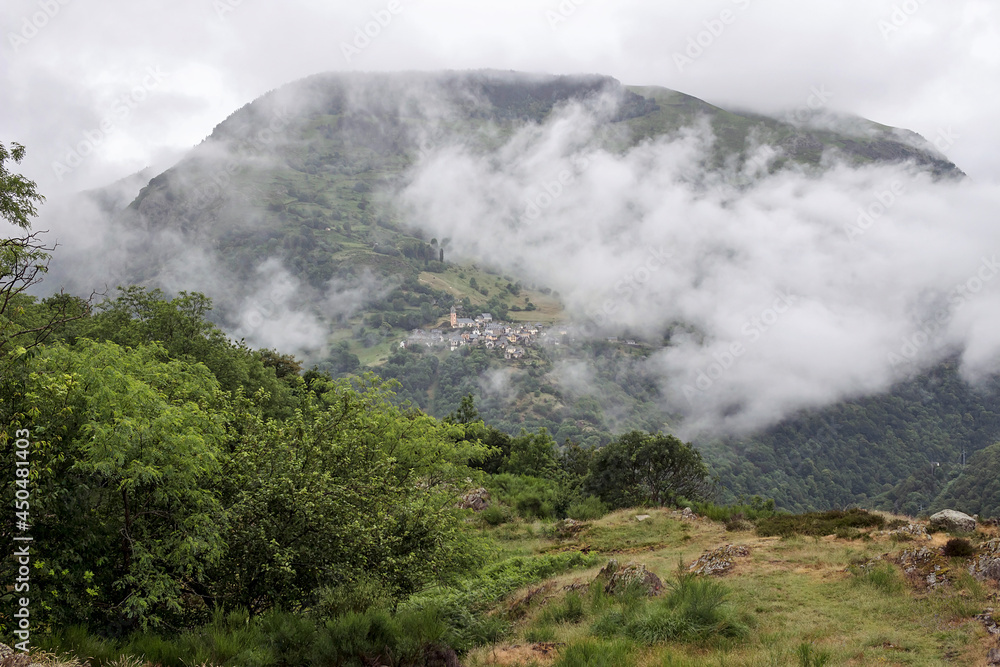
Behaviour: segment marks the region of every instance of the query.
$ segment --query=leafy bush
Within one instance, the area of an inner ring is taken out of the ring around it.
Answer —
[[[943,555],[950,558],[968,558],[973,556],[976,552],[975,548],[968,539],[962,538],[950,538],[943,548]]]
[[[588,496],[571,504],[568,508],[566,513],[569,518],[582,521],[599,519],[608,513],[608,508],[600,499],[595,496]]]
[[[511,510],[507,506],[494,503],[482,511],[479,516],[480,521],[489,526],[495,527],[509,522],[513,517]]]
[[[321,619],[332,618],[350,612],[363,612],[374,607],[389,607],[394,599],[392,593],[381,580],[367,573],[363,573],[353,581],[343,583],[337,586],[322,587],[319,592],[317,602],[311,611],[316,616]]]
[[[855,508],[847,510],[832,510],[824,512],[815,512],[796,515],[780,514],[761,519],[757,524],[757,533],[761,536],[775,536],[788,537],[796,534],[814,536],[822,536],[836,534],[838,530],[850,528],[882,528],[885,523],[884,516]]]
[[[599,497],[612,508],[632,507],[644,504],[670,505],[682,497],[695,500],[705,499],[712,490],[712,482],[700,453],[689,444],[683,442],[674,436],[633,431],[621,436],[595,452],[585,483],[586,492]]]
[[[526,519],[535,519],[558,518],[559,509],[567,504],[565,496],[557,483],[551,480],[535,477],[506,473],[493,476],[487,485],[493,497],[501,503],[514,508],[520,516]]]

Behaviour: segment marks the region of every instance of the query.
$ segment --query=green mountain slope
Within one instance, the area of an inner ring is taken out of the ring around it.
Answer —
[[[914,514],[942,503],[945,496],[935,502],[951,476],[959,470],[963,449],[970,455],[991,446],[1000,436],[1000,384],[995,380],[981,389],[971,387],[958,375],[956,362],[949,361],[916,379],[896,386],[887,395],[868,397],[800,415],[749,439],[717,441],[703,445],[728,492],[735,494],[772,496],[780,507],[796,510],[842,507],[855,503],[886,510]],[[953,496],[967,486],[953,486]],[[979,483],[970,480],[968,489]]]
[[[456,143],[485,155],[520,130],[549,121],[570,103],[588,104],[600,123],[594,141],[614,153],[692,126],[708,126],[716,140],[703,165],[738,183],[745,163],[761,144],[777,148],[779,157],[766,167],[822,170],[824,154],[833,151],[851,164],[909,161],[941,177],[962,177],[961,172],[916,135],[856,118],[826,118],[806,123],[720,108],[682,93],[654,87],[628,87],[605,76],[548,76],[484,71],[429,74],[322,74],[274,90],[235,112],[174,167],[152,179],[115,219],[120,281],[204,291],[214,298],[218,322],[242,336],[257,317],[298,334],[275,313],[306,311],[322,323],[322,344],[308,349],[318,367],[339,375],[367,366],[402,383],[401,396],[434,415],[447,415],[471,392],[483,416],[508,432],[545,427],[557,437],[599,446],[625,428],[664,429],[671,419],[661,408],[654,380],[643,371],[641,361],[665,343],[622,332],[619,341],[582,342],[565,335],[560,295],[497,266],[453,262],[448,239],[428,238],[417,222],[406,224],[394,197],[426,151]],[[922,468],[927,457],[950,462],[959,440],[975,452],[999,436],[990,410],[945,366],[931,374],[945,385],[923,378],[892,393],[790,421],[752,440],[703,444],[730,494],[759,493],[775,497],[783,507],[803,509],[862,501],[912,510],[929,503],[937,491],[892,495],[893,486]],[[452,304],[465,316],[489,311],[499,319],[544,323],[561,345],[529,348],[522,360],[508,361],[482,350],[399,349],[411,329],[441,327]],[[843,424],[827,445],[809,445],[823,419]],[[277,296],[270,284],[291,284]],[[962,420],[965,414],[977,415],[971,427]],[[584,381],[577,377],[581,362],[587,367]]]

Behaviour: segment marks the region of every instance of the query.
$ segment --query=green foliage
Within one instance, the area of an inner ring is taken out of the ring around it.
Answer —
[[[538,643],[539,642],[553,642],[557,639],[556,630],[550,625],[543,623],[529,628],[525,631],[524,638],[526,642]]]
[[[461,527],[459,512],[452,507],[457,497],[455,490],[468,474],[467,462],[482,455],[482,447],[458,438],[457,428],[416,412],[406,412],[393,403],[392,386],[369,377],[335,382],[317,398],[308,393],[293,417],[280,422],[247,415],[226,472],[223,497],[230,520],[225,536],[230,554],[213,573],[216,599],[258,611],[276,606],[291,608],[314,604],[321,589],[355,587],[365,572],[377,576],[394,597],[404,597],[428,583],[452,576],[473,564],[477,552]]]
[[[123,346],[134,347],[155,343],[161,344],[171,358],[202,363],[210,370],[224,390],[256,397],[267,416],[286,417],[291,415],[294,403],[293,389],[301,385],[298,362],[288,356],[282,356],[270,351],[255,352],[240,344],[233,344],[220,329],[206,319],[213,302],[202,294],[182,292],[175,298],[167,300],[161,291],[133,286],[119,289],[118,298],[100,303],[82,329],[82,335],[98,340],[111,341]]]
[[[432,609],[399,612],[394,614],[378,608],[360,612],[351,612],[320,622],[303,615],[273,610],[261,616],[251,617],[243,610],[214,614],[210,622],[202,627],[170,637],[139,632],[116,642],[90,637],[82,627],[70,627],[51,636],[45,641],[45,646],[87,657],[102,664],[108,664],[122,655],[139,657],[147,662],[168,667],[185,667],[192,664],[265,667],[381,664],[394,667],[421,667],[433,656],[447,655],[449,650],[445,641],[447,629],[439,613]]]
[[[545,428],[541,428],[537,433],[529,433],[523,430],[518,437],[512,438],[510,446],[510,453],[507,459],[500,467],[500,472],[516,475],[549,478],[553,477],[558,469],[558,464],[555,441],[549,436]]]
[[[714,521],[727,523],[735,519],[739,520],[754,521],[773,516],[775,512],[775,503],[773,499],[766,499],[754,495],[748,502],[741,500],[734,504],[728,505],[718,505],[712,502],[696,502],[690,503],[691,509],[700,516],[706,517]]]
[[[403,604],[402,609],[438,609],[448,627],[447,643],[458,650],[466,650],[475,646],[498,640],[509,631],[509,625],[502,617],[486,615],[486,611],[500,599],[521,587],[566,571],[593,566],[597,561],[597,557],[579,552],[564,552],[530,558],[514,557],[487,566],[475,576],[452,585],[417,594]]]
[[[223,428],[217,411],[226,409],[216,381],[203,365],[170,360],[157,344],[132,350],[82,339],[75,346],[53,345],[32,361],[25,396],[31,411],[22,424],[33,427],[35,488],[33,537],[37,540],[36,575],[46,616],[60,623],[87,621],[128,627],[163,624],[167,614],[180,613],[186,582],[203,581],[206,566],[218,560],[224,551],[221,529],[222,510],[211,482],[221,469]]]
[[[537,477],[508,474],[493,475],[487,482],[492,497],[499,502],[515,509],[519,516],[526,519],[560,518],[568,505],[568,499],[557,482]]]
[[[608,513],[608,507],[598,498],[594,496],[587,496],[581,500],[571,503],[566,512],[567,516],[570,518],[583,521],[599,519]]]
[[[680,497],[696,500],[704,500],[712,489],[707,469],[698,451],[671,435],[653,434],[632,431],[621,436],[595,453],[584,487],[587,492],[598,497],[612,508],[631,507],[645,504],[660,505],[672,504]]]
[[[990,517],[1000,517],[1000,443],[994,443],[969,457],[968,464],[962,468],[956,478],[945,487],[930,506],[930,512],[948,508],[957,509],[971,515],[976,514],[983,518]]]
[[[758,494],[774,498],[777,506],[789,511],[800,512],[859,504],[883,510],[915,515],[921,510],[951,507],[988,517],[1000,504],[996,473],[998,447],[977,460],[975,454],[1000,440],[1000,383],[993,378],[974,388],[961,377],[958,360],[951,358],[914,379],[898,384],[887,394],[862,398],[797,416],[745,440],[722,439],[702,445],[702,451],[730,496]],[[959,467],[963,447],[969,450],[969,466]],[[929,468],[927,461],[942,461],[940,468]]]
[[[495,527],[510,522],[513,518],[510,508],[504,505],[494,503],[489,506],[480,513],[479,517],[482,522],[489,526]]]
[[[4,163],[10,160],[19,164],[23,159],[26,152],[24,146],[17,143],[12,143],[9,149],[0,141],[0,217],[18,227],[25,230],[30,229],[30,219],[37,214],[36,205],[44,201],[44,197],[37,192],[36,184],[19,174],[11,173]]]
[[[43,342],[52,332],[55,327],[70,318],[62,308],[52,308],[50,317],[29,324],[23,321],[24,308],[34,301],[24,294],[40,281],[47,270],[51,248],[41,242],[39,234],[30,232],[31,220],[37,213],[36,206],[45,200],[37,191],[36,184],[23,176],[9,171],[5,164],[9,159],[19,164],[25,156],[25,147],[13,142],[9,149],[0,141],[0,219],[23,231],[22,236],[0,237],[0,371],[5,381],[9,371],[10,357],[17,358]],[[68,300],[59,295],[59,299],[53,299],[50,303],[68,305]]]
[[[787,537],[797,534],[801,535],[820,536],[835,534],[842,529],[881,528],[886,524],[883,515],[871,513],[863,509],[853,508],[848,510],[834,510],[793,515],[789,514],[779,514],[763,518],[757,522],[757,533],[761,536],[776,536]]]

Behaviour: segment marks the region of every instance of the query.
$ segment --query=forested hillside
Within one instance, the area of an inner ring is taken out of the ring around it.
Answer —
[[[400,381],[399,395],[432,416],[444,418],[470,393],[486,421],[509,434],[544,428],[560,443],[605,444],[627,429],[668,430],[678,417],[665,406],[661,381],[645,361],[670,343],[673,333],[691,334],[687,322],[653,336],[622,328],[612,340],[581,331],[557,291],[488,260],[455,255],[452,239],[431,237],[401,206],[398,196],[426,155],[456,146],[485,156],[512,137],[560,120],[576,104],[595,117],[594,149],[617,155],[648,142],[700,129],[715,138],[702,166],[728,187],[745,188],[751,175],[785,170],[821,174],[831,153],[852,165],[910,163],[939,177],[961,177],[961,172],[918,136],[857,118],[817,124],[726,110],[667,89],[628,87],[602,76],[552,77],[486,71],[468,73],[318,75],[282,87],[237,110],[174,167],[154,177],[108,224],[105,273],[68,248],[54,263],[57,275],[78,292],[133,284],[209,294],[215,306],[206,316],[231,336],[307,359],[306,366],[339,378],[368,370]],[[956,379],[943,386],[923,380],[901,385],[891,397],[878,397],[786,423],[749,442],[697,443],[715,460],[731,494],[764,493],[788,508],[827,507],[857,502],[914,511],[929,504],[936,490],[888,490],[935,461],[952,464],[959,441],[972,453],[998,438],[990,410]],[[490,312],[497,321],[540,323],[548,328],[546,343],[526,347],[518,359],[472,346],[454,350],[400,345],[414,329],[449,328],[448,313],[454,305],[462,318]],[[817,419],[843,423],[829,445],[817,444]],[[116,210],[111,191],[91,193],[105,212]],[[860,452],[848,469],[841,465],[845,452]],[[759,158],[762,145],[773,151],[769,160]],[[957,418],[960,432],[942,433]],[[951,377],[946,366],[930,376]],[[968,426],[965,414],[984,416]]]

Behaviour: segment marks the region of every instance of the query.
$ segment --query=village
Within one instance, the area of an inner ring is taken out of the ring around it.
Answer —
[[[450,313],[451,330],[433,329],[427,331],[420,329],[413,330],[408,338],[399,344],[401,348],[423,345],[427,347],[441,347],[448,346],[452,352],[464,346],[480,347],[501,352],[506,360],[521,359],[525,353],[525,348],[535,343],[540,336],[546,335],[542,330],[542,324],[520,323],[510,323],[495,321],[490,313],[483,313],[473,318],[458,318],[456,308],[452,307]]]

